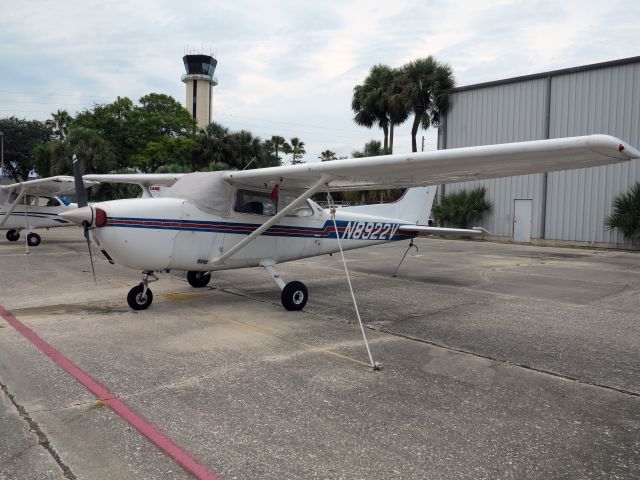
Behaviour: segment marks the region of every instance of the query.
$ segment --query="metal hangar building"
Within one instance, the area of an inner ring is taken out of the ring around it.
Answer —
[[[602,133],[618,137],[636,147],[640,147],[640,56],[624,59],[455,88],[450,95],[450,107],[439,128],[438,149],[565,137]],[[626,164],[442,185],[439,195],[484,185],[487,189],[487,197],[493,204],[493,210],[478,223],[500,239],[524,242],[626,248],[640,248],[640,242],[627,239],[620,232],[606,228],[603,221],[610,214],[613,200],[640,179],[640,161],[635,160]]]

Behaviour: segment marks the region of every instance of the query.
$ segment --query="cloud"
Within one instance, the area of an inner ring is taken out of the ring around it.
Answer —
[[[184,102],[182,55],[187,47],[217,52],[219,85],[214,90],[214,118],[233,128],[246,128],[265,138],[275,134],[302,137],[312,160],[326,147],[346,155],[373,138],[382,139],[381,131],[355,126],[350,106],[353,87],[363,81],[372,65],[382,63],[395,67],[430,54],[452,66],[459,84],[468,84],[636,55],[637,28],[631,19],[640,17],[640,3],[621,0],[600,1],[500,0],[478,2],[469,0],[324,1],[301,4],[292,0],[215,2],[141,0],[130,2],[98,1],[36,1],[11,3],[0,18],[0,37],[3,74],[0,78],[0,108],[2,114],[44,119],[60,107],[73,112],[98,102],[110,102],[117,96],[127,96],[135,100],[152,91],[165,92]],[[396,151],[410,151],[409,122],[396,129]],[[426,132],[432,144],[436,132]]]

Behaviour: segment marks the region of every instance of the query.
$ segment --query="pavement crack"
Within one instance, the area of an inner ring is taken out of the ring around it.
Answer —
[[[38,444],[46,450],[61,469],[65,478],[72,480],[77,480],[76,475],[71,470],[69,466],[65,464],[61,457],[54,448],[46,435],[42,430],[39,425],[31,416],[23,406],[18,403],[14,395],[10,393],[6,385],[0,382],[0,388],[18,411],[19,416],[27,422],[31,431],[35,433],[38,439]]]
[[[580,378],[525,364],[515,362],[459,348],[449,346],[432,341],[375,327],[365,325],[365,328],[389,335],[425,344],[455,352],[488,360],[495,362],[528,370],[562,379],[590,386],[625,394],[634,397],[640,397],[640,392],[636,392],[629,390],[595,382],[591,382]]]

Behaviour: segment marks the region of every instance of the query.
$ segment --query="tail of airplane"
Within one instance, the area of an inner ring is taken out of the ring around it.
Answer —
[[[430,186],[428,187],[419,187],[407,189],[404,194],[400,199],[393,203],[375,204],[347,207],[341,207],[339,211],[357,213],[404,220],[411,224],[422,225],[427,225],[438,186]]]

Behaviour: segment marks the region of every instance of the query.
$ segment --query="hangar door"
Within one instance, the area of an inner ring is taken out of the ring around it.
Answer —
[[[531,238],[532,217],[533,201],[532,199],[516,199],[514,202],[513,238],[513,242],[518,242],[529,243]]]

